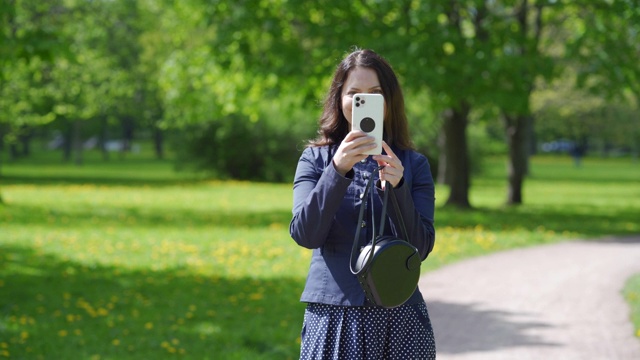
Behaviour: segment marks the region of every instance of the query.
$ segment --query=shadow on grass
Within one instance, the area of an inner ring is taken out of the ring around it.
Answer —
[[[123,226],[185,227],[206,227],[255,228],[268,227],[274,224],[287,228],[292,217],[290,210],[267,210],[263,211],[206,209],[201,211],[186,209],[176,209],[169,212],[165,209],[142,208],[138,206],[126,207],[69,208],[53,209],[35,206],[4,204],[4,215],[0,214],[0,221],[5,217],[10,217],[9,222],[16,225],[48,224],[48,226],[58,226],[67,227],[71,221],[76,226]],[[577,208],[580,212],[550,207],[544,208],[480,208],[472,210],[463,210],[447,207],[437,208],[436,227],[471,228],[481,226],[485,229],[493,231],[525,230],[530,231],[552,231],[558,233],[570,232],[579,236],[592,237],[632,234],[639,232],[637,220],[640,216],[636,209],[618,209],[606,211],[597,207],[582,206]]]
[[[103,226],[138,226],[145,227],[150,226],[157,227],[212,227],[254,228],[267,227],[273,224],[280,224],[287,228],[292,217],[291,211],[281,210],[250,211],[246,210],[239,211],[207,210],[198,211],[182,209],[168,212],[167,209],[152,209],[135,206],[128,208],[119,207],[81,208],[75,208],[53,209],[36,206],[5,204],[4,209],[6,213],[5,217],[10,216],[10,223],[14,225],[33,225],[45,223],[49,226],[55,226],[68,227],[70,222],[75,226],[95,226],[99,224]],[[3,220],[3,216],[0,212],[0,224]]]
[[[473,228],[481,225],[484,229],[495,231],[507,231],[517,229],[532,231],[552,231],[558,233],[569,232],[588,237],[595,237],[609,235],[620,235],[638,233],[637,220],[640,215],[637,209],[617,209],[609,210],[594,206],[585,205],[571,209],[547,207],[536,208],[532,207],[522,208],[478,208],[471,210],[463,210],[453,207],[444,207],[437,209],[437,226],[441,227],[446,226],[457,228]]]
[[[82,175],[61,173],[59,174],[34,174],[33,176],[25,175],[13,175],[1,174],[0,179],[1,185],[85,185],[89,184],[99,186],[116,186],[139,187],[148,186],[157,187],[161,187],[181,185],[192,185],[201,183],[206,179],[197,177],[189,178],[181,178],[171,179],[164,177],[155,178],[150,176],[143,176],[143,174],[138,177],[129,175],[118,175],[114,171],[113,175],[98,174],[92,175],[83,173]]]
[[[298,300],[303,284],[303,279],[276,278],[272,279],[246,278],[233,279],[193,273],[187,269],[176,269],[162,272],[136,271],[112,267],[90,266],[39,253],[30,248],[4,247],[0,253],[0,338],[12,358],[89,358],[96,355],[102,358],[135,359],[165,358],[170,355],[179,355],[183,358],[204,359],[294,359],[298,357],[299,345],[296,340],[300,332],[304,308]]]

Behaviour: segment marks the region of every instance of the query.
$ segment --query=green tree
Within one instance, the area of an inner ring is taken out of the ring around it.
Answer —
[[[57,0],[49,2],[8,0],[0,3],[0,94],[5,95],[0,102],[0,145],[4,144],[5,140],[14,141],[17,132],[33,125],[51,121],[52,117],[46,106],[42,106],[42,92],[28,85],[37,80],[44,74],[29,72],[32,67],[31,61],[51,62],[57,55],[68,55],[67,44],[59,39],[60,24],[56,15],[60,10],[60,4]],[[16,93],[11,91],[12,88],[24,97],[15,100]],[[0,146],[0,161],[2,153],[2,146]],[[3,199],[0,195],[0,204]]]
[[[572,59],[577,70],[576,83],[578,87],[592,94],[602,97],[609,103],[602,108],[599,118],[611,120],[613,124],[606,124],[602,127],[603,133],[608,132],[611,138],[618,138],[618,142],[628,143],[637,155],[640,151],[640,118],[637,114],[640,103],[640,44],[640,0],[618,0],[610,1],[584,2],[571,19],[574,28],[567,40],[567,56]],[[631,113],[623,108],[635,109]],[[617,131],[622,135],[614,135]]]

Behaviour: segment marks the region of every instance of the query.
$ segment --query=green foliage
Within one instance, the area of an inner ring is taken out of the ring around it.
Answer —
[[[217,178],[280,182],[292,182],[295,166],[302,149],[300,139],[301,134],[287,129],[278,130],[264,121],[258,121],[252,122],[245,118],[231,115],[209,124],[195,125],[180,133],[184,136],[176,138],[176,148],[180,148],[178,163],[182,168],[190,165],[197,170],[203,171],[213,175]]]
[[[14,143],[18,137],[22,137],[29,126],[38,126],[52,121],[56,117],[51,113],[52,99],[46,89],[39,85],[48,78],[48,73],[44,67],[56,57],[69,55],[68,44],[61,35],[63,25],[60,18],[55,15],[60,4],[56,1],[45,2],[28,1],[3,1],[0,5],[0,143]]]
[[[547,142],[563,138],[579,142],[587,142],[591,150],[606,154],[607,150],[612,148],[632,150],[636,153],[640,152],[640,118],[637,111],[637,106],[630,96],[621,96],[617,99],[608,101],[589,92],[585,89],[576,89],[572,86],[575,80],[569,72],[561,78],[549,84],[540,84],[539,89],[533,96],[533,109],[536,116],[536,131],[539,142]]]
[[[400,77],[406,94],[416,143],[422,152],[437,156],[436,141],[440,122],[436,115],[444,109],[468,104],[474,113],[493,113],[481,121],[494,128],[500,111],[528,113],[529,90],[536,78],[554,79],[566,67],[576,67],[578,83],[592,90],[607,89],[610,99],[624,91],[637,97],[637,40],[638,0],[578,2],[554,1],[513,1],[503,2],[438,0],[434,1],[273,1],[253,0],[231,1],[106,1],[55,0],[46,3],[30,0],[3,2],[0,20],[0,60],[5,81],[0,87],[0,123],[9,124],[14,138],[22,131],[48,123],[50,129],[65,130],[70,123],[78,124],[79,142],[95,135],[103,139],[120,136],[124,124],[146,133],[160,129],[179,132],[212,127],[219,133],[235,133],[240,128],[253,133],[243,135],[271,154],[287,153],[294,140],[279,141],[291,135],[297,142],[312,136],[328,81],[338,61],[354,46],[377,50],[390,60]],[[192,152],[193,163],[213,163]],[[229,117],[244,124],[230,125]],[[225,151],[235,156],[243,149]],[[537,14],[544,31],[538,32]],[[187,134],[186,138],[196,138],[200,134]],[[606,119],[594,118],[602,126]],[[281,143],[282,149],[271,149]],[[282,130],[281,123],[291,128]]]
[[[575,31],[571,32],[567,40],[566,56],[575,61],[579,66],[577,80],[578,85],[585,88],[593,93],[603,95],[610,99],[618,97],[622,90],[630,89],[635,97],[640,97],[640,71],[637,60],[640,49],[640,35],[636,27],[640,22],[640,0],[602,1],[584,2],[576,11],[569,14],[569,23],[573,25]]]

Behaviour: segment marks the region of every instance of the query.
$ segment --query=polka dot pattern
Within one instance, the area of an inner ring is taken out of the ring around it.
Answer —
[[[304,316],[300,359],[306,360],[345,359],[387,360],[428,359],[436,359],[435,341],[425,302],[416,304],[406,305],[390,309],[375,307],[352,307],[321,304],[308,304]]]

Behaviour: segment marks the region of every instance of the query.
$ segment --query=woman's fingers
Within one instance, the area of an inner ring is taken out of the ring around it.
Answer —
[[[363,153],[375,147],[375,142],[374,138],[361,131],[357,130],[356,131],[352,131],[348,134],[340,145],[333,159],[336,170],[344,176],[347,172],[351,170],[355,163],[366,158],[368,155]]]
[[[401,180],[403,176],[404,170],[402,163],[387,143],[383,141],[383,148],[387,154],[383,155],[377,155],[373,157],[377,162],[380,166],[384,166],[380,172],[380,178],[383,182],[383,188],[384,186],[384,181],[389,182],[394,188],[398,185]]]

